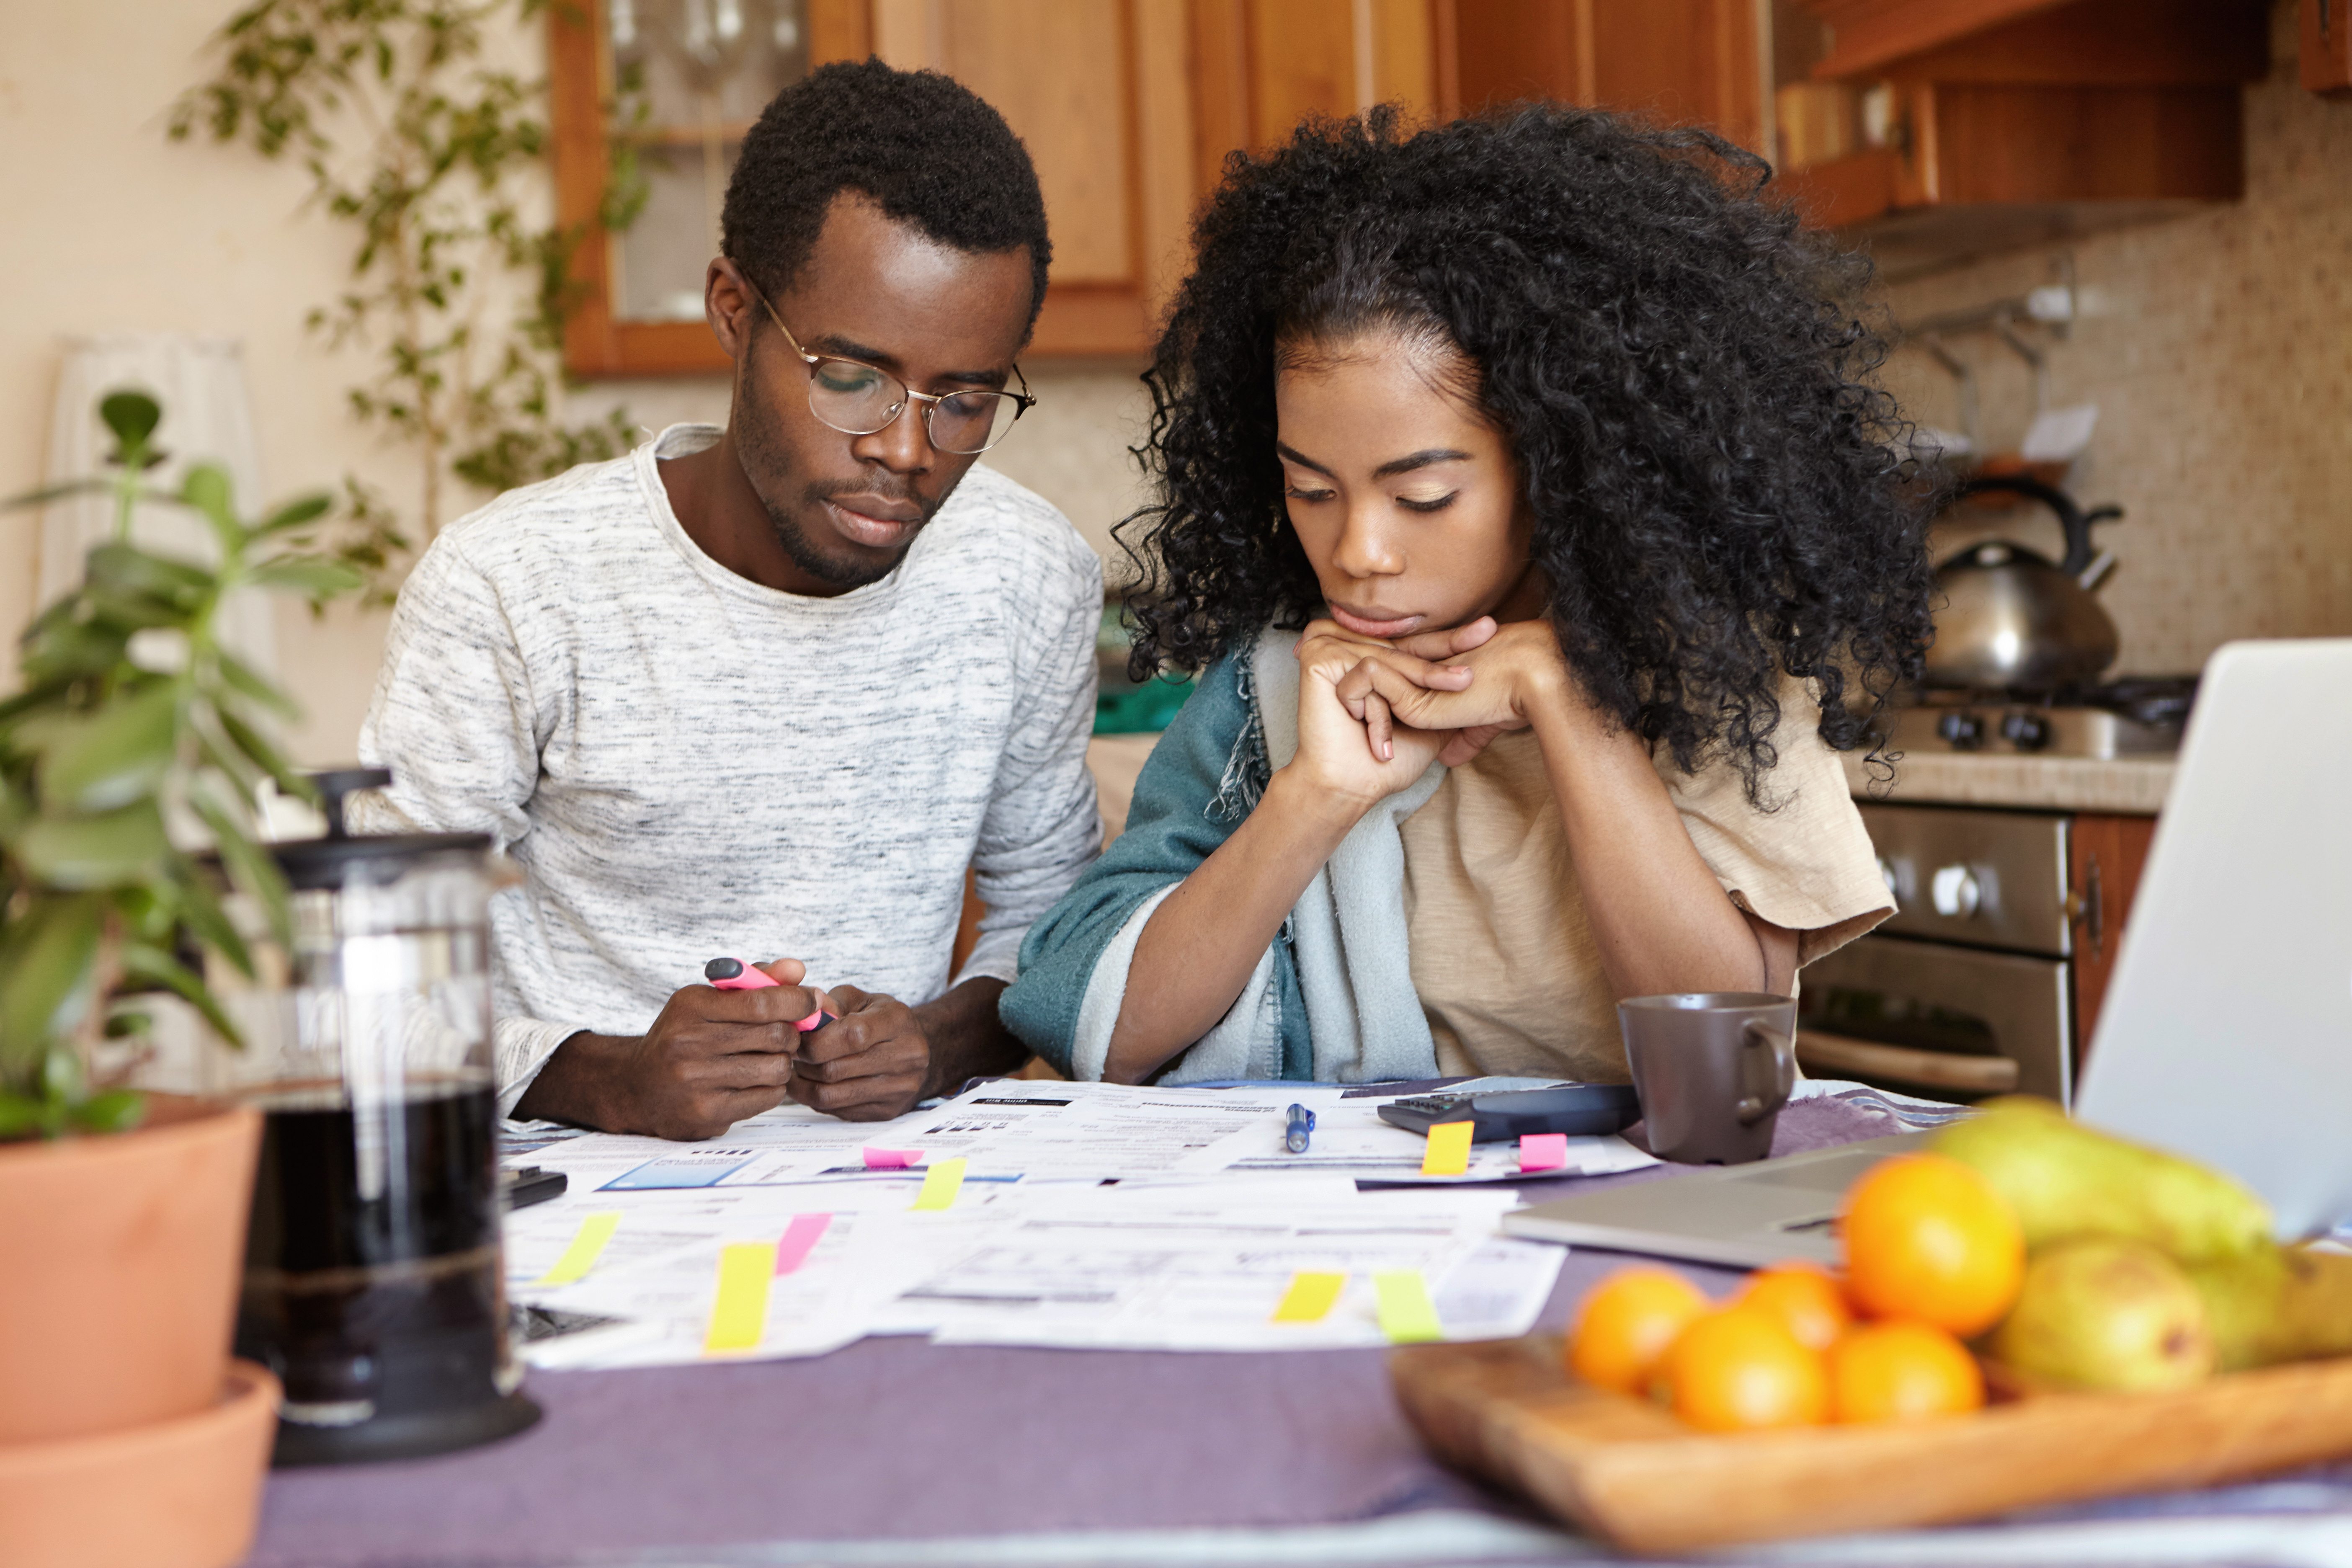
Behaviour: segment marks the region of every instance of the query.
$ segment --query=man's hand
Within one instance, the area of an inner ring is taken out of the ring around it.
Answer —
[[[796,984],[805,972],[796,960],[758,965],[783,985],[754,991],[722,991],[697,984],[675,993],[652,1028],[641,1038],[575,1034],[558,1047],[512,1112],[517,1118],[558,1120],[607,1131],[687,1140],[715,1138],[734,1123],[791,1099],[848,1121],[880,1121],[904,1114],[921,1099],[955,1092],[968,1078],[1012,1072],[1027,1053],[999,1022],[995,1003],[1005,983],[991,978],[971,979],[935,1001],[912,1009],[892,997],[845,986],[831,992]],[[793,1024],[821,1007],[836,1020],[803,1037]]]
[[[903,1114],[923,1097],[931,1076],[932,1049],[919,1012],[893,997],[844,986],[831,992],[838,1019],[803,1037],[789,1095],[804,1106],[851,1121],[882,1121]]]
[[[643,1037],[610,1037],[583,1032],[567,1038],[550,1058],[512,1113],[518,1118],[559,1120],[610,1131],[646,1134],[677,1140],[703,1140],[783,1101],[794,1075],[793,1055],[803,1041],[793,1024],[818,1009],[838,1011],[823,991],[798,984],[805,971],[798,961],[783,960],[759,966],[782,984],[753,991],[730,991],[697,984],[674,993],[651,1027]]]
[[[837,1003],[838,1020],[803,1037],[790,1096],[809,1107],[851,1121],[881,1121],[908,1113],[920,1100],[954,1095],[971,1078],[1011,1074],[1028,1058],[1028,1048],[1003,1028],[996,1006],[1006,982],[984,976],[968,979],[934,1001],[910,1007],[894,998],[844,986],[828,993]]]

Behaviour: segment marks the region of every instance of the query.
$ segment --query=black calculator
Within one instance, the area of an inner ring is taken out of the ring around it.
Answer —
[[[1424,1136],[1434,1124],[1472,1121],[1474,1143],[1493,1142],[1539,1134],[1598,1135],[1618,1132],[1640,1119],[1642,1113],[1634,1089],[1629,1085],[1571,1084],[1543,1089],[1466,1094],[1441,1092],[1391,1100],[1377,1107],[1380,1119]]]

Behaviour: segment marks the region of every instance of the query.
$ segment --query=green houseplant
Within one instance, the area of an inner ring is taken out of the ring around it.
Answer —
[[[345,230],[353,244],[346,285],[306,319],[330,347],[364,353],[370,368],[345,394],[352,415],[411,452],[419,483],[413,536],[384,493],[346,475],[343,520],[331,540],[336,557],[365,574],[370,602],[390,604],[414,545],[429,542],[452,507],[445,497],[452,479],[483,497],[629,451],[634,422],[618,407],[595,419],[567,423],[561,339],[582,292],[570,264],[586,232],[537,216],[547,194],[548,82],[506,68],[509,38],[541,16],[549,0],[248,0],[227,19],[208,47],[215,68],[173,105],[169,136],[246,146],[265,159],[298,163],[310,179],[306,207]],[[599,221],[610,232],[626,227],[643,207],[648,189],[630,135],[613,136]],[[637,67],[621,69],[605,112],[618,132],[643,123],[647,105]]]
[[[118,503],[116,536],[89,552],[84,583],[37,616],[22,639],[23,689],[0,703],[0,1507],[11,1564],[227,1564],[249,1545],[273,1422],[276,1388],[267,1373],[227,1357],[260,1118],[250,1109],[137,1094],[96,1071],[103,1041],[141,1036],[140,994],[174,992],[235,1040],[202,971],[215,961],[252,974],[255,958],[226,908],[231,894],[253,900],[282,941],[289,910],[284,882],[257,840],[251,803],[261,779],[310,793],[266,737],[269,715],[290,710],[285,696],[221,647],[215,621],[226,595],[252,587],[323,598],[358,586],[357,573],[307,552],[305,529],[329,510],[326,497],[303,498],[251,524],[238,518],[224,472],[198,465],[169,493],[150,483],[162,409],[142,394],[115,393],[100,410],[116,438],[111,475],[22,499],[21,505],[89,488],[110,489]],[[205,565],[139,548],[129,536],[133,508],[149,500],[192,507],[212,529],[218,560]]]

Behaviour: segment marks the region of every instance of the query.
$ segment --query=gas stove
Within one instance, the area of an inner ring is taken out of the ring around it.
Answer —
[[[2095,759],[2168,755],[2177,750],[2197,685],[2195,676],[2126,679],[2045,693],[1927,690],[1916,693],[1914,702],[1895,710],[1885,744],[1892,752],[2023,754]]]

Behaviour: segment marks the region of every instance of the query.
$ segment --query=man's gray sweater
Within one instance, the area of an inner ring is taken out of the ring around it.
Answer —
[[[1100,562],[1053,506],[991,469],[975,465],[887,577],[835,598],[797,597],[742,579],[702,554],[674,516],[655,464],[716,441],[715,427],[678,426],[631,455],[508,493],[442,532],[403,587],[360,747],[362,763],[394,770],[392,787],[352,802],[354,831],[482,831],[516,860],[527,879],[491,903],[497,1059],[501,1109],[510,1110],[556,1046],[575,1031],[637,1035],[712,956],[802,959],[812,984],[852,984],[919,1005],[970,976],[1013,977],[1021,937],[1097,853],[1100,826],[1085,754],[1095,703],[1094,641],[1101,604]],[[947,973],[969,864],[989,913],[961,974]]]

